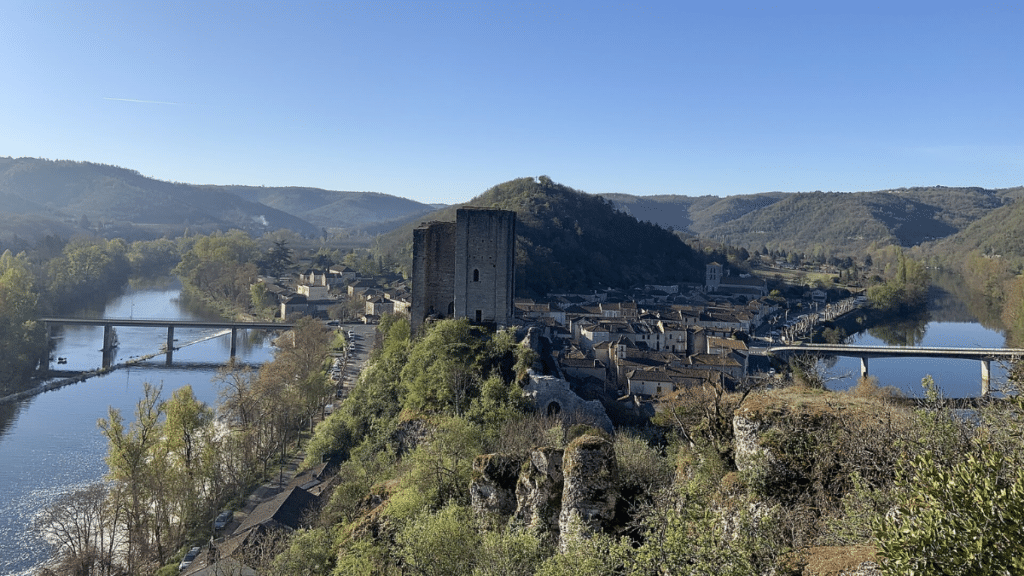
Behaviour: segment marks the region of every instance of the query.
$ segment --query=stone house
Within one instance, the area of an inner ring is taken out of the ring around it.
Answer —
[[[626,387],[628,395],[656,396],[676,390],[679,386],[676,381],[676,379],[669,371],[662,369],[636,369],[629,372],[626,378],[627,383]]]
[[[357,272],[353,269],[345,265],[337,265],[329,267],[328,273],[340,279],[341,284],[347,283],[356,279],[357,277]]]
[[[326,300],[330,299],[328,287],[324,285],[300,284],[297,287],[297,292],[310,300]]]
[[[603,383],[606,379],[607,375],[607,367],[602,361],[595,358],[567,356],[558,359],[560,368],[564,374],[578,379],[583,379],[590,377],[597,379]]]
[[[379,317],[388,314],[393,314],[395,311],[395,305],[393,301],[382,296],[377,296],[371,298],[366,301],[365,310],[365,315]]]

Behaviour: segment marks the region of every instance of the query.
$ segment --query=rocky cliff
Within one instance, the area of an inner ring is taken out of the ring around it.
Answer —
[[[553,535],[560,535],[560,542],[568,535],[583,537],[589,532],[609,529],[614,518],[618,499],[618,469],[613,443],[599,436],[585,435],[574,440],[564,449],[545,447],[534,449],[525,461],[504,454],[488,454],[477,457],[473,463],[474,477],[470,487],[473,508],[478,516],[487,518],[496,516]]]

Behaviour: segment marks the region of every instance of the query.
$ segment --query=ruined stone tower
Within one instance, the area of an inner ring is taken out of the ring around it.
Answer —
[[[411,308],[411,325],[413,334],[417,333],[425,318],[432,316],[447,318],[466,318],[475,323],[509,324],[512,318],[515,277],[515,212],[497,209],[466,208],[457,210],[456,223],[430,222],[414,230],[413,263],[413,300]]]

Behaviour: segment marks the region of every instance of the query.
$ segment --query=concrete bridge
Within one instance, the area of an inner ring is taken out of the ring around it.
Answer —
[[[868,376],[869,358],[922,357],[964,359],[977,360],[981,362],[982,396],[988,396],[990,392],[991,364],[992,360],[1014,361],[1024,358],[1024,349],[1002,348],[964,348],[942,347],[892,347],[816,344],[777,346],[759,349],[751,348],[751,353],[770,354],[784,354],[803,353],[855,357],[860,358],[862,378]]]
[[[175,327],[190,328],[205,328],[230,330],[230,354],[232,358],[236,355],[237,335],[239,329],[287,330],[293,327],[293,323],[208,321],[169,320],[149,319],[121,319],[107,318],[103,319],[57,318],[39,318],[45,325],[48,335],[51,327],[71,325],[100,326],[104,327],[102,349],[102,368],[110,368],[116,347],[113,327],[153,327],[166,329],[167,335],[165,349],[168,365],[172,360],[174,345],[174,331]],[[49,366],[49,357],[43,365]]]

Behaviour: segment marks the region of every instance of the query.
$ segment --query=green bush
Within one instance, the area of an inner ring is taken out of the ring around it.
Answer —
[[[875,523],[875,531],[884,573],[890,575],[961,575],[1024,574],[1024,541],[1020,538],[1024,527],[1024,469],[1007,470],[1007,459],[990,447],[982,444],[974,454],[968,454],[964,460],[950,466],[938,461],[931,452],[917,456],[899,474],[896,485],[894,510]]]

